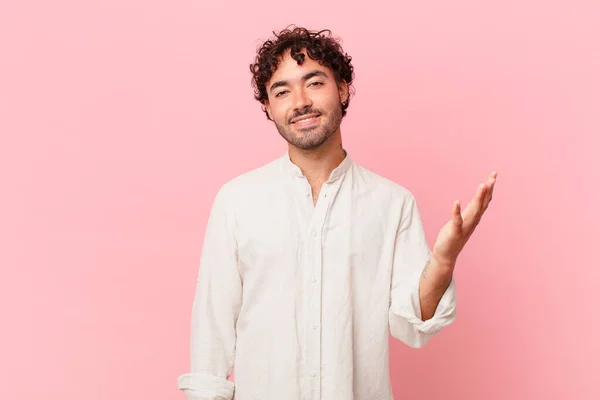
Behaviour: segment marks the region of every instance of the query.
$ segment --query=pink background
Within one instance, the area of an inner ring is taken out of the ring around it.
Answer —
[[[345,147],[357,162],[410,188],[418,199],[431,245],[457,198],[465,204],[492,169],[499,172],[494,201],[456,267],[459,305],[457,322],[419,351],[393,341],[391,359],[394,388],[398,399],[600,399],[599,274],[600,90],[600,4],[596,1],[388,1],[307,3],[275,1],[248,2],[160,1],[4,1],[0,4],[1,259],[0,399],[20,400],[184,399],[176,388],[176,377],[188,370],[189,321],[198,262],[208,211],[218,187],[230,178],[282,155],[286,145],[253,99],[248,66],[260,41],[292,22],[315,30],[326,27],[341,37],[356,66],[356,94],[342,127]]]

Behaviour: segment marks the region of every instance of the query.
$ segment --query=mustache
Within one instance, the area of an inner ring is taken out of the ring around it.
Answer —
[[[298,111],[293,114],[288,120],[287,122],[290,123],[293,119],[298,118],[305,115],[313,114],[317,114],[321,115],[323,114],[320,110],[314,109],[310,108],[312,109],[307,109],[302,111]]]

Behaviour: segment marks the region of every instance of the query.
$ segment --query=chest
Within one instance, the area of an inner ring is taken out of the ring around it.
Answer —
[[[372,202],[369,196],[353,196],[342,191],[335,192],[325,187],[316,194],[309,196],[301,193],[283,192],[262,197],[262,201],[249,203],[250,207],[237,217],[236,236],[238,247],[238,258],[242,274],[249,274],[262,277],[275,276],[286,271],[295,273],[295,269],[309,268],[314,264],[321,264],[325,269],[329,259],[338,266],[352,265],[358,262],[374,265],[378,262],[381,252],[391,247],[395,236],[394,217],[389,215],[389,210]]]

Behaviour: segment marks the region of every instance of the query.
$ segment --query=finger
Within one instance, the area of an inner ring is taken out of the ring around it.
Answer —
[[[453,205],[452,220],[455,225],[459,227],[463,225],[463,219],[461,213],[460,201],[458,200],[456,201],[455,201]]]
[[[488,188],[487,184],[480,184],[478,188],[478,190],[477,197],[482,200],[484,198]]]
[[[496,181],[496,177],[492,176],[496,174],[494,172],[490,177],[490,179],[488,180],[486,193],[484,199],[484,205],[483,209],[486,210],[493,197],[493,193]]]
[[[468,203],[464,210],[463,216],[465,220],[471,220],[475,218],[480,212],[482,208],[482,204],[485,186],[484,184],[480,184],[477,189],[474,197]]]
[[[478,190],[476,194],[477,213],[480,214],[483,209],[485,202],[486,195],[488,191],[488,186],[485,184],[480,184],[478,188]]]
[[[484,210],[484,205],[487,188],[486,184],[480,184],[477,189],[475,196],[472,200],[468,212],[464,212],[468,223],[470,226],[473,222],[476,224]]]
[[[486,207],[491,202],[493,195],[495,182],[492,182],[489,186],[488,190],[487,190],[485,202]]]
[[[487,183],[488,189],[489,192],[493,192],[493,189],[497,180],[497,175],[498,175],[496,171],[493,171],[490,175],[490,176]]]
[[[470,225],[472,223],[476,223],[476,220],[480,219],[482,215],[485,211],[491,199],[491,195],[493,191],[493,186],[495,183],[495,177],[497,176],[497,172],[493,171],[490,175],[487,182],[479,185],[476,191],[474,198],[470,200],[465,209],[464,216],[465,221]]]
[[[487,183],[483,183],[478,186],[474,198],[470,201],[465,210],[463,223],[465,229],[470,229],[478,224],[478,223],[489,204],[493,191],[493,187],[495,183],[495,177],[498,173],[494,172],[489,176]]]
[[[491,173],[487,181],[486,185],[489,187],[494,186],[494,185],[497,180],[497,174],[498,173],[495,172]]]

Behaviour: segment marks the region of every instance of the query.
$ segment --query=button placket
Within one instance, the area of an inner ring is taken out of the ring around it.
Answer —
[[[328,201],[328,195],[326,189],[322,189],[317,202],[313,211],[312,217],[309,225],[310,239],[309,238],[311,253],[310,258],[312,261],[310,268],[312,277],[310,314],[307,322],[309,330],[308,337],[310,338],[307,367],[313,382],[311,389],[314,398],[319,399],[321,394],[320,380],[321,362],[321,328],[322,288],[320,278],[322,274],[322,231],[327,211],[329,207]]]
[[[310,267],[312,274],[311,296],[312,302],[310,307],[311,313],[307,322],[309,323],[309,330],[308,337],[310,338],[307,369],[313,381],[311,389],[315,399],[320,399],[321,391],[321,333],[322,323],[321,319],[322,297],[322,283],[321,279],[323,266],[322,264],[323,230],[328,213],[333,197],[332,193],[339,188],[340,181],[333,184],[329,183],[325,183],[322,188],[317,202],[315,206],[309,226],[309,238],[311,253],[309,258],[315,261]]]

